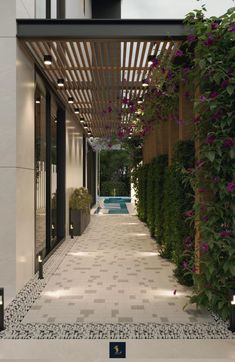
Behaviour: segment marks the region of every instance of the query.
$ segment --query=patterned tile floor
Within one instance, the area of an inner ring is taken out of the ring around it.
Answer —
[[[183,310],[191,290],[178,284],[173,275],[173,265],[161,258],[158,254],[155,241],[151,239],[145,225],[140,222],[136,216],[128,215],[93,215],[91,219],[91,223],[84,234],[76,240],[73,246],[67,253],[57,269],[49,279],[39,298],[35,302],[23,319],[23,323],[78,323],[82,322],[117,323],[121,322],[130,323],[150,322],[163,323],[197,323],[212,322],[212,318],[209,314],[198,311],[191,305]],[[177,290],[174,296],[173,290]]]

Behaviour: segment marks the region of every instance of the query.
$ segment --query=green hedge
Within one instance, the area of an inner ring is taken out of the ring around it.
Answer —
[[[172,165],[169,167],[165,176],[164,185],[163,210],[163,241],[161,253],[162,256],[171,260],[176,264],[175,274],[180,282],[191,286],[192,282],[191,272],[188,269],[192,267],[194,256],[194,225],[190,224],[185,215],[185,212],[192,209],[194,200],[193,191],[189,183],[185,183],[185,178],[183,178],[183,173],[185,169],[192,168],[194,165],[194,143],[191,141],[181,141],[176,144],[174,154]]]
[[[146,222],[152,235],[160,245],[162,257],[172,260],[176,265],[175,274],[180,282],[191,286],[192,282],[191,272],[188,272],[192,266],[194,257],[194,225],[190,224],[185,216],[185,212],[192,209],[194,199],[193,192],[189,183],[185,183],[185,179],[183,175],[185,169],[192,168],[194,164],[194,143],[191,141],[180,141],[175,146],[172,164],[169,168],[167,155],[161,155],[154,159],[150,164],[139,167],[134,181],[136,190],[137,200],[137,210],[140,220]]]
[[[101,196],[129,196],[130,194],[129,189],[128,191],[127,186],[124,182],[118,181],[103,181],[101,185]]]

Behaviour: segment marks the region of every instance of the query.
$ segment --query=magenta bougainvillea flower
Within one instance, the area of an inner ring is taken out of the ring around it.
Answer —
[[[199,97],[199,101],[202,103],[208,100],[207,99],[204,95],[202,95]]]
[[[220,24],[216,21],[214,21],[213,23],[212,21],[211,28],[213,30],[214,30],[218,29],[219,25]]]
[[[207,136],[206,143],[210,145],[214,144],[216,140],[216,136],[213,134],[211,134]]]
[[[212,91],[210,95],[210,98],[213,99],[217,97],[218,97],[219,93],[216,91]]]
[[[204,45],[207,47],[209,47],[213,45],[214,43],[214,38],[210,33],[207,38],[204,42]]]
[[[235,24],[231,24],[229,30],[231,32],[235,32]]]
[[[212,180],[214,184],[215,183],[216,184],[220,182],[220,177],[218,176],[214,176]]]
[[[207,190],[203,188],[199,188],[198,191],[199,193],[203,193]]]
[[[184,53],[182,50],[178,49],[175,54],[176,57],[181,57],[185,54]]]
[[[108,108],[108,112],[111,113],[112,111],[112,107],[110,105]]]
[[[227,87],[229,84],[230,80],[228,79],[226,79],[222,81],[221,86],[223,89],[227,88]]]
[[[220,232],[220,236],[223,238],[226,238],[231,236],[232,235],[231,231],[225,230],[224,230]]]
[[[183,267],[183,269],[188,269],[188,262],[187,261],[183,261],[182,265]]]
[[[197,39],[197,37],[195,35],[191,34],[190,33],[187,37],[187,41],[190,43],[192,43],[196,41]]]
[[[207,222],[209,221],[209,217],[206,215],[205,215],[202,217],[202,221]]]
[[[112,144],[110,142],[108,145],[108,148],[112,148]]]
[[[204,253],[205,253],[209,251],[209,245],[206,243],[202,243],[200,247],[200,248],[203,254]]]
[[[187,217],[193,217],[194,215],[194,210],[189,210],[187,211],[183,214]]]
[[[235,180],[234,180],[230,182],[229,182],[226,187],[226,188],[229,193],[233,193],[235,190]]]
[[[234,146],[234,141],[230,138],[226,139],[225,139],[223,143],[223,146],[226,148],[230,148]]]
[[[205,162],[204,160],[197,160],[195,164],[197,168],[200,168],[204,166]]]
[[[193,266],[192,268],[192,272],[195,273],[196,273],[196,266]]]
[[[200,116],[195,116],[193,120],[194,125],[195,124],[199,124],[200,122]]]

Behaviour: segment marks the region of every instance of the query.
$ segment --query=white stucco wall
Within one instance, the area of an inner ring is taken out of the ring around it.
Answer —
[[[6,304],[10,301],[18,290],[27,282],[32,275],[33,271],[34,227],[34,131],[34,103],[33,99],[34,89],[34,73],[33,68],[18,46],[16,38],[16,12],[22,10],[16,0],[0,1],[0,80],[1,84],[0,95],[0,209],[0,286],[5,288]]]
[[[66,18],[91,18],[92,14],[91,7],[91,0],[71,0],[66,0]],[[85,15],[84,12],[84,1],[85,1]]]

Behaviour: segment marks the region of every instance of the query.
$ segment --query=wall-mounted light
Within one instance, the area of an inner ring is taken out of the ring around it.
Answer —
[[[74,111],[75,114],[79,114],[80,112],[79,108],[75,108]]]
[[[0,288],[0,331],[4,330],[4,288]]]
[[[85,122],[84,117],[81,117],[80,119],[80,123],[84,123]]]
[[[58,87],[64,87],[64,79],[60,78],[57,80],[57,83]]]
[[[52,232],[52,237],[54,240],[55,236],[55,225],[53,222],[51,226]]]
[[[39,270],[38,279],[44,279],[43,274],[43,262],[41,254],[39,254],[38,257],[38,262]]]
[[[73,104],[74,102],[74,101],[73,97],[68,97],[68,102],[69,104]]]
[[[70,225],[70,234],[72,240],[74,237],[74,227],[72,222]]]
[[[143,99],[144,98],[140,97],[137,102],[138,104],[142,104],[143,103]]]
[[[235,332],[235,289],[232,289],[231,292],[231,300],[230,305],[231,303],[230,318],[230,323],[229,330],[233,332]]]
[[[44,64],[47,65],[51,65],[52,63],[52,56],[50,55],[44,55]]]
[[[150,79],[146,78],[142,80],[142,86],[144,87],[148,87],[149,85],[149,80]]]
[[[40,104],[41,102],[40,97],[37,97],[35,101],[36,104]]]

